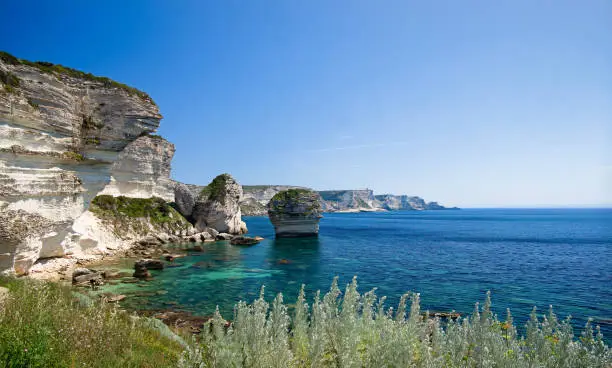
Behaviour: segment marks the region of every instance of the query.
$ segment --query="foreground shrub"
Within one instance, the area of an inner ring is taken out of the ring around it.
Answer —
[[[148,320],[141,318],[135,318],[112,306],[73,296],[70,288],[52,283],[46,283],[25,279],[0,279],[0,284],[10,289],[9,296],[0,304],[0,367],[175,367],[183,347],[175,340],[153,328]]]
[[[503,322],[491,312],[489,294],[481,309],[477,303],[472,316],[448,321],[424,318],[419,306],[419,294],[407,294],[402,297],[396,311],[384,306],[385,298],[377,298],[373,290],[362,295],[358,293],[356,278],[349,284],[342,296],[335,279],[328,293],[321,297],[318,291],[311,306],[306,303],[304,291],[302,287],[291,319],[279,293],[270,306],[264,299],[263,287],[259,298],[251,305],[241,302],[236,305],[233,323],[227,323],[217,311],[203,334],[200,345],[188,349],[182,356],[180,365],[184,367],[583,367],[611,367],[612,355],[598,328],[594,331],[589,321],[579,338],[575,339],[569,319],[560,322],[551,309],[546,317],[539,319],[534,308],[526,328],[526,336],[519,336],[509,310]]]

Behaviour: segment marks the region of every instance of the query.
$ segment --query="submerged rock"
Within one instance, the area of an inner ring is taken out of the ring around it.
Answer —
[[[213,228],[220,232],[235,234],[243,234],[247,232],[246,225],[241,219],[241,213],[239,202],[243,194],[241,186],[228,174],[223,174],[218,176],[207,186],[202,189],[196,202],[193,210],[192,217],[196,228],[200,231],[204,231],[208,228]]]
[[[298,237],[317,236],[319,231],[319,222],[321,218],[321,207],[319,194],[311,190],[303,189],[290,189],[285,191],[277,193],[270,201],[268,205],[268,213],[270,220],[274,226],[277,237]]]
[[[243,236],[236,236],[231,239],[230,244],[235,245],[241,245],[248,246],[257,244],[261,241],[254,238]]]

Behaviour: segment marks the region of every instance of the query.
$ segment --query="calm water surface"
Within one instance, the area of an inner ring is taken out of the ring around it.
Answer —
[[[131,284],[108,285],[103,290],[129,295],[122,305],[134,309],[180,309],[200,315],[210,315],[217,305],[227,318],[231,318],[233,304],[240,300],[253,301],[264,283],[269,297],[281,291],[289,303],[294,302],[301,284],[305,284],[310,298],[317,289],[327,290],[333,277],[340,276],[341,289],[356,274],[362,293],[376,286],[378,296],[388,295],[387,305],[395,305],[403,292],[412,291],[421,292],[422,310],[472,312],[475,301],[482,301],[487,290],[492,292],[494,310],[505,317],[505,307],[510,307],[517,322],[522,325],[534,305],[544,312],[552,304],[560,316],[573,315],[576,326],[583,327],[587,317],[592,317],[600,324],[608,343],[612,334],[612,209],[467,209],[458,211],[436,211],[344,214],[326,214],[322,220],[319,239],[274,239],[273,228],[266,217],[244,217],[251,234],[267,238],[256,246],[247,248],[230,246],[228,242],[206,243],[203,252],[190,252],[188,257],[177,259],[172,266],[162,271],[152,271],[155,279]],[[109,267],[131,269],[134,261],[125,260]]]

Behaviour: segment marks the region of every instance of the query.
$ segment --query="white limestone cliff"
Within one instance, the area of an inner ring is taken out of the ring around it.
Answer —
[[[33,63],[15,58],[5,53],[0,53],[0,212],[0,271],[27,273],[32,264],[41,258],[104,252],[108,249],[122,246],[87,208],[94,197],[101,193],[145,198],[155,196],[170,200],[173,196],[172,183],[169,178],[170,164],[175,146],[162,139],[148,135],[157,129],[162,117],[153,101],[144,93],[113,81],[48,63]]]

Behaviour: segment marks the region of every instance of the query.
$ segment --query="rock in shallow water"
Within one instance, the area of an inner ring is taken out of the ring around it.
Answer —
[[[138,267],[144,267],[148,269],[155,270],[161,270],[164,268],[164,264],[161,260],[147,259],[141,259],[135,262],[135,268]]]
[[[233,236],[231,234],[225,233],[220,233],[216,235],[216,240],[231,240]]]
[[[238,237],[233,237],[230,242],[230,244],[234,245],[238,245],[247,246],[258,244],[260,241],[254,238],[243,236],[236,236]]]
[[[277,237],[300,237],[317,236],[319,231],[319,222],[321,218],[321,207],[319,194],[311,190],[303,189],[289,189],[278,193],[272,198],[268,204],[268,213],[270,220],[274,226]]]

